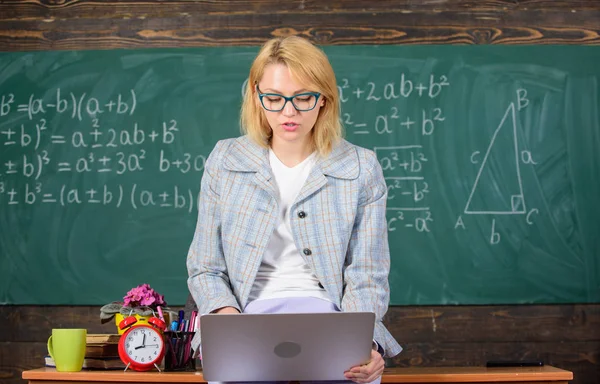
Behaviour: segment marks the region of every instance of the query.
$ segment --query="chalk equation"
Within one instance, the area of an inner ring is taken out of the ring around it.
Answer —
[[[194,206],[194,196],[197,192],[190,189],[181,188],[176,185],[167,190],[158,190],[144,189],[136,183],[129,185],[125,184],[103,185],[91,188],[75,188],[66,184],[56,186],[46,187],[43,183],[25,184],[23,190],[8,186],[0,180],[0,196],[4,194],[7,198],[6,204],[10,206],[19,205],[26,205],[30,206],[36,204],[46,205],[50,204],[59,205],[63,207],[83,204],[109,206],[121,208],[127,205],[135,210],[148,207],[172,208],[192,213]]]
[[[383,144],[372,147],[381,165],[388,190],[387,203],[387,228],[390,233],[402,228],[423,233],[431,232],[431,225],[434,221],[434,215],[428,202],[428,198],[432,191],[432,186],[426,175],[426,171],[430,164],[429,160],[431,148],[424,145],[425,140],[415,140],[415,137],[425,138],[433,136],[437,130],[442,128],[446,120],[444,111],[437,101],[452,86],[447,74],[430,74],[424,77],[427,81],[416,80],[402,72],[395,81],[378,82],[368,81],[356,84],[346,78],[342,78],[338,88],[342,104],[342,118],[346,131],[351,139],[358,141],[371,138]],[[401,141],[403,145],[387,145],[383,143]],[[412,103],[409,108],[408,101]]]
[[[96,118],[105,113],[120,115],[133,115],[136,110],[137,102],[136,92],[131,88],[128,93],[114,95],[116,97],[106,100],[100,100],[85,93],[78,94],[62,91],[61,88],[56,88],[54,95],[50,99],[34,94],[30,94],[27,100],[22,101],[17,99],[14,93],[9,93],[0,95],[0,118],[15,112],[19,114],[25,114],[29,120],[48,114],[52,114],[67,115],[76,120],[82,121],[85,116],[90,116]]]

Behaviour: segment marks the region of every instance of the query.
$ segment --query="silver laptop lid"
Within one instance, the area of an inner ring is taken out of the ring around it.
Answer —
[[[353,366],[363,364],[369,360],[372,346],[375,314],[366,312],[335,312],[331,313],[268,314],[211,314],[202,316],[200,320],[202,363],[204,379],[208,381],[240,381],[345,380],[344,372]]]

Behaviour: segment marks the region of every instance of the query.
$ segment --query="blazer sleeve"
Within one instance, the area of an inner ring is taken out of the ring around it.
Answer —
[[[388,279],[390,268],[390,260],[386,214],[387,189],[380,164],[372,151],[365,150],[361,159],[361,189],[356,216],[345,261],[344,272],[344,287],[342,299],[342,311],[360,311],[373,312],[376,316],[374,334],[374,340],[384,349],[384,357],[396,356],[402,349],[383,324],[383,317],[387,311],[389,303],[389,284]]]
[[[240,309],[237,301],[231,290],[227,267],[224,256],[221,238],[220,201],[218,182],[221,169],[221,161],[227,146],[226,142],[219,142],[209,156],[205,164],[198,201],[198,218],[193,239],[187,255],[188,287],[198,307],[199,314],[206,314],[222,307],[229,306]]]

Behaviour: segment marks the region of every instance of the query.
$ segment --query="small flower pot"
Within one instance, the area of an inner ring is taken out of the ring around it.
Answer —
[[[122,315],[121,313],[117,313],[116,315],[115,313],[115,321],[117,328],[118,335],[119,334],[123,334],[125,330],[119,329],[119,325],[122,320],[127,316]],[[137,321],[136,324],[148,324],[148,323],[147,319],[152,316],[143,316],[136,314],[132,314],[132,316],[136,317]]]

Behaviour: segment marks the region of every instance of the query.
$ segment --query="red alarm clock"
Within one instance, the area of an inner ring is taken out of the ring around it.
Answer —
[[[163,332],[166,327],[165,322],[156,317],[152,317],[147,320],[150,325],[144,324],[135,324],[138,320],[133,316],[129,316],[120,322],[119,328],[127,330],[122,334],[118,344],[118,351],[120,359],[126,364],[125,370],[130,368],[136,371],[146,371],[155,367],[160,371],[159,364],[164,356],[165,352],[165,345],[163,336]]]

